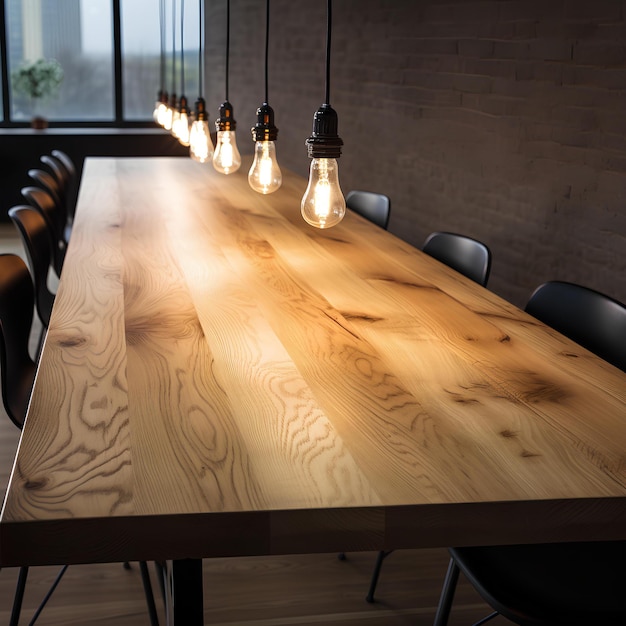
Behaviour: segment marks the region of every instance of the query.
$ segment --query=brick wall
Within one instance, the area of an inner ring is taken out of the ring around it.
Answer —
[[[346,145],[339,165],[342,189],[362,188],[388,193],[393,203],[389,230],[419,247],[431,230],[452,230],[473,236],[490,245],[494,258],[490,288],[516,304],[523,306],[535,285],[554,278],[579,282],[626,301],[626,2],[619,0],[455,0],[334,0],[331,103],[339,114],[340,134]],[[278,154],[281,165],[306,175],[308,166],[304,141],[310,133],[313,113],[324,100],[325,4],[322,0],[273,0],[270,48],[270,99],[279,129]],[[231,0],[230,100],[235,108],[241,150],[251,152],[250,128],[263,95],[264,0]],[[207,1],[208,102],[213,118],[224,93],[224,0]]]

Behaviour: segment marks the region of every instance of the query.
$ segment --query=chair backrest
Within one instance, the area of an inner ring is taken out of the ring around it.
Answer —
[[[77,176],[77,170],[75,165],[73,161],[69,156],[69,155],[62,151],[57,149],[51,150],[51,156],[57,159],[62,165],[65,168],[70,179],[70,181],[75,180]]]
[[[32,279],[25,263],[18,255],[4,254],[0,256],[0,375],[3,403],[8,416],[20,429],[23,425],[34,380],[36,366],[28,351],[34,304]]]
[[[36,185],[49,193],[55,202],[59,205],[62,201],[61,191],[57,179],[46,171],[36,168],[28,169],[28,176],[35,181]]]
[[[426,253],[435,258],[469,278],[486,287],[489,277],[491,265],[491,253],[488,247],[482,242],[463,235],[447,232],[433,232],[426,239],[422,249]]]
[[[70,176],[64,164],[55,156],[45,154],[40,157],[40,161],[48,167],[62,189],[65,190],[70,183]]]
[[[66,177],[65,200],[67,217],[72,221],[74,216],[78,191],[78,171],[74,162],[68,154],[58,149],[51,150],[51,157],[57,160],[58,164],[65,170]]]
[[[626,372],[626,306],[602,293],[573,283],[558,281],[550,281],[539,286],[532,294],[525,308],[528,313],[622,370]]]
[[[40,212],[46,221],[51,239],[51,246],[53,258],[53,267],[57,275],[60,276],[61,271],[65,255],[65,247],[66,243],[64,238],[65,218],[63,210],[45,190],[32,186],[22,188],[21,192],[23,196],[29,204]]]
[[[7,212],[21,236],[29,263],[35,290],[35,302],[38,315],[43,324],[47,329],[55,296],[48,288],[48,272],[51,265],[52,255],[50,245],[50,236],[47,223],[43,217],[35,208],[21,205],[12,208]]]
[[[346,196],[346,206],[355,212],[384,229],[387,229],[390,216],[390,201],[389,197],[383,194],[368,191],[356,190],[352,190]]]

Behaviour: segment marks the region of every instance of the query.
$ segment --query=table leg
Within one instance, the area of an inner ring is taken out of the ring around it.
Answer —
[[[203,626],[204,622],[203,615],[202,559],[186,559],[182,560],[168,561],[164,570],[166,595],[167,626]]]

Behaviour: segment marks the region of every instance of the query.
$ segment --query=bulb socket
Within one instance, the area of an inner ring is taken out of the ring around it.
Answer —
[[[185,95],[181,95],[180,99],[179,100],[179,111],[181,114],[185,114],[189,115],[190,110],[188,106],[188,101]]]
[[[162,89],[158,91],[158,96],[157,101],[160,103],[167,105],[168,101],[168,92]]]
[[[206,121],[210,118],[206,110],[206,103],[203,98],[199,97],[195,103],[195,119],[198,121]]]
[[[216,129],[218,131],[236,131],[236,122],[233,116],[233,108],[229,101],[224,101],[219,108],[219,116],[215,123]]]
[[[178,107],[178,102],[176,93],[173,92],[170,97],[169,103],[170,109],[171,107],[175,111]]]
[[[322,104],[314,115],[312,135],[306,140],[305,144],[307,147],[309,158],[339,158],[341,155],[341,147],[344,143],[338,135],[338,116],[334,109],[328,104]]]
[[[257,110],[257,123],[251,129],[253,141],[257,142],[262,141],[276,141],[277,138],[278,130],[274,123],[274,112],[272,108],[269,104],[264,102]]]

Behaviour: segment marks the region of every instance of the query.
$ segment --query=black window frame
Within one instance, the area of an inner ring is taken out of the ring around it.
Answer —
[[[121,13],[121,0],[110,0],[112,4],[113,36],[113,55],[114,75],[113,79],[114,99],[114,120],[75,121],[69,120],[58,121],[50,120],[48,124],[49,128],[152,128],[155,123],[151,120],[125,120],[123,116],[123,79]],[[8,66],[6,20],[6,9],[5,0],[0,0],[0,64],[3,118],[0,122],[0,128],[30,128],[30,121],[12,121],[10,113],[10,84]],[[155,100],[158,88],[155,84]],[[151,112],[147,112],[147,117],[151,117]]]

